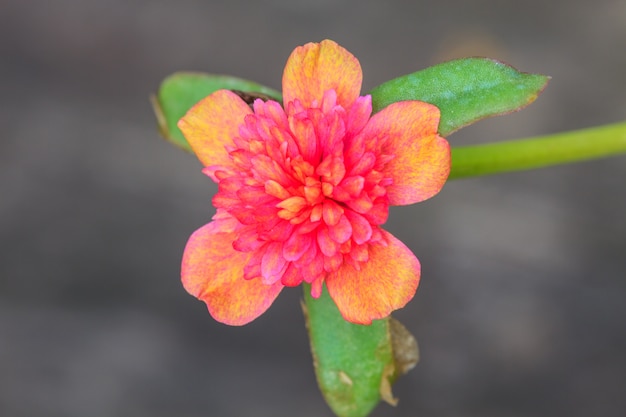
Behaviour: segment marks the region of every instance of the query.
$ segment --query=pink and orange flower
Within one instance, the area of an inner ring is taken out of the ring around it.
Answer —
[[[403,101],[392,104],[372,116],[371,96],[360,96],[362,73],[358,59],[334,42],[327,40],[296,48],[287,61],[282,81],[284,107],[274,101],[256,100],[251,107],[232,91],[219,90],[197,103],[179,122],[179,126],[204,167],[203,172],[218,184],[218,191],[212,200],[217,211],[212,221],[192,234],[185,249],[182,264],[182,282],[187,291],[206,303],[211,314],[218,321],[232,325],[242,325],[252,321],[268,309],[283,288],[310,283],[312,297],[319,297],[324,284],[344,318],[352,323],[369,324],[404,306],[415,294],[420,278],[420,262],[405,245],[380,227],[387,221],[389,206],[413,204],[429,198],[438,193],[448,177],[451,162],[449,143],[437,134],[439,111],[435,106],[419,101]]]

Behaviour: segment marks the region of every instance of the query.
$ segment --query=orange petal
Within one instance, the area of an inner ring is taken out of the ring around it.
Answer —
[[[233,146],[233,138],[239,136],[239,127],[244,121],[244,117],[252,112],[249,106],[235,94],[227,90],[218,90],[194,105],[177,124],[195,153],[204,166],[221,165],[230,166],[232,163],[225,146]]]
[[[437,134],[440,115],[439,109],[435,106],[427,103],[416,101],[405,101],[391,104],[373,116],[364,129],[363,134],[378,137],[387,136],[387,141],[382,150],[383,154],[390,154],[394,156],[392,160],[386,164],[384,174],[393,178],[393,184],[387,188],[389,199],[391,205],[403,205],[416,203],[427,199],[438,193],[443,186],[449,175],[451,163],[450,147],[447,141]]]
[[[313,101],[317,101],[318,106],[321,106],[324,92],[333,88],[337,94],[337,103],[348,109],[359,95],[362,81],[362,73],[360,63],[351,53],[331,40],[325,40],[320,43],[310,43],[296,48],[290,56],[285,66],[282,83],[283,89],[283,100],[286,109],[288,103],[297,98],[305,107],[310,107]]]
[[[343,317],[348,321],[359,324],[371,324],[372,320],[387,317],[392,311],[403,307],[412,299],[417,289],[420,277],[420,265],[418,260],[404,244],[386,231],[381,231],[388,245],[374,244],[369,246],[369,260],[361,264],[361,270],[357,271],[350,264],[345,264],[336,272],[329,275],[325,281],[330,295],[336,304]]]
[[[262,283],[260,278],[245,280],[243,276],[243,269],[251,257],[250,253],[235,251],[231,245],[237,234],[221,232],[217,222],[211,222],[194,232],[188,242],[183,255],[181,273],[183,286],[192,295],[205,302],[211,315],[218,321],[231,325],[241,325],[246,324],[255,319],[268,309],[280,292],[283,286],[280,282],[272,285],[266,285]]]

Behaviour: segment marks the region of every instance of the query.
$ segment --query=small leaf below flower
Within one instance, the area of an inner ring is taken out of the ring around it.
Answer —
[[[310,338],[315,370],[319,386],[326,401],[335,414],[340,417],[365,417],[382,400],[395,406],[397,402],[391,391],[392,382],[416,365],[418,356],[416,341],[406,328],[396,320],[390,317],[380,320],[375,320],[370,326],[353,324],[344,320],[325,288],[318,299],[311,298],[309,285],[304,287],[305,297],[303,308]]]

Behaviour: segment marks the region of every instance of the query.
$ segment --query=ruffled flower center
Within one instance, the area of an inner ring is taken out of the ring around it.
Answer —
[[[384,244],[379,226],[387,220],[389,203],[386,189],[393,181],[384,175],[385,165],[394,157],[384,152],[387,137],[365,137],[360,133],[371,117],[371,96],[360,97],[347,109],[338,104],[335,90],[327,90],[321,102],[306,108],[297,100],[287,103],[285,110],[277,102],[256,100],[253,105],[254,113],[246,116],[232,149],[228,149],[233,164],[229,166],[208,166],[204,171],[219,182],[219,190],[212,201],[218,209],[218,217],[224,217],[226,213],[238,220],[237,237],[233,244],[234,250],[252,253],[252,259],[244,269],[244,279],[260,278],[266,285],[280,281],[287,286],[295,286],[304,281],[312,284],[312,296],[319,296],[325,276],[347,262],[359,271],[361,263],[368,260],[370,244]]]

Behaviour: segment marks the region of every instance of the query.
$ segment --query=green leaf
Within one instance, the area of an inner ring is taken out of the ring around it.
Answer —
[[[441,110],[441,118],[439,126],[439,134],[446,136],[463,127],[485,118],[503,114],[518,110],[533,102],[545,87],[550,77],[542,75],[523,73],[503,63],[485,58],[465,58],[442,63],[414,73],[391,80],[380,85],[371,91],[374,112],[378,111],[392,103],[404,100],[421,100],[435,105]]]
[[[399,322],[392,318],[377,320],[368,326],[353,324],[344,320],[325,288],[319,299],[313,299],[310,294],[310,285],[304,285],[305,296],[304,309],[318,383],[326,401],[338,417],[365,417],[382,399],[395,406],[396,401],[391,392],[391,385],[398,376],[407,372],[417,363],[418,357],[417,343],[413,337]]]
[[[277,91],[254,82],[230,76],[188,72],[177,72],[163,81],[156,96],[152,96],[152,102],[161,135],[176,145],[186,150],[191,151],[190,147],[177,125],[179,119],[196,103],[213,92],[221,89],[238,90],[245,92],[261,93],[279,101],[283,100],[281,94]]]

